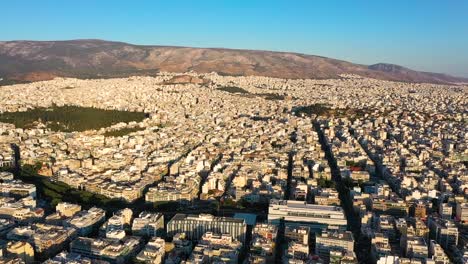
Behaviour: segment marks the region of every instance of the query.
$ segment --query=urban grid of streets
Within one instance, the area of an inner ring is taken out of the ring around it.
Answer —
[[[320,80],[291,80],[262,77],[228,77],[215,74],[187,74],[209,80],[209,83],[161,84],[177,74],[162,73],[156,77],[138,77],[88,80],[62,79],[1,87],[0,112],[25,111],[32,108],[70,105],[108,109],[145,112],[150,116],[141,122],[121,123],[95,131],[69,133],[52,131],[42,124],[26,129],[15,128],[12,124],[0,123],[0,164],[7,172],[1,173],[0,230],[4,254],[0,261],[11,263],[42,261],[46,263],[129,263],[239,263],[387,263],[447,263],[468,263],[467,236],[468,211],[467,134],[468,86],[401,83],[344,75],[340,79]],[[84,192],[122,201],[100,208],[97,200],[88,200],[83,204],[67,203],[43,191],[41,186],[20,177],[15,166],[42,163],[39,173],[47,178],[46,186],[69,186],[77,193]],[[103,133],[124,127],[140,128],[129,135],[110,138]],[[230,93],[226,87],[243,88]]]

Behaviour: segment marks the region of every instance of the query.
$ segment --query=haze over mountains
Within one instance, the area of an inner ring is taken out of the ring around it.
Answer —
[[[414,71],[397,65],[381,63],[367,66],[329,58],[295,53],[214,48],[200,48],[157,46],[146,46],[99,40],[72,40],[68,41],[12,41],[0,42],[0,78],[3,78],[3,83],[46,80],[59,76],[64,77],[91,78],[122,77],[133,75],[152,75],[159,71],[180,72],[194,71],[201,73],[217,72],[224,75],[248,75],[284,78],[338,78],[340,74],[355,74],[378,79],[409,82],[446,83],[468,82],[468,78],[461,78],[443,74]]]

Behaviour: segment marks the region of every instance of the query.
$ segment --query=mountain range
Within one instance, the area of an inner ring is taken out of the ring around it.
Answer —
[[[379,79],[406,82],[447,84],[452,83],[468,83],[468,78],[455,77],[445,74],[415,71],[401,66],[383,63],[371,65],[363,65],[335,59],[318,56],[287,52],[281,52],[216,48],[202,48],[136,45],[126,43],[100,40],[71,40],[67,41],[0,41],[0,78],[3,84],[46,80],[57,77],[97,78],[124,77],[134,75],[153,75],[160,71],[177,72],[195,71],[201,73],[216,72],[221,75],[244,76],[264,76],[282,78],[304,79],[309,78],[339,78],[339,74],[356,74],[361,76]]]

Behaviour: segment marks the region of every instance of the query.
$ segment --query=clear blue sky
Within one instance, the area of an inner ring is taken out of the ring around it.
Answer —
[[[137,44],[147,44],[272,50],[297,52],[325,56],[366,64],[385,62],[398,64],[419,70],[441,72],[468,77],[468,1],[464,0],[352,0],[295,0],[281,1],[269,0],[259,1],[249,0],[213,1],[178,0],[154,1],[82,0],[73,1],[63,0],[1,1],[1,13],[0,40],[57,40],[91,38],[122,41]]]

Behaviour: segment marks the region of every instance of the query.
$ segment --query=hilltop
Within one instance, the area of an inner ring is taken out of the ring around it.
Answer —
[[[443,74],[414,71],[401,66],[383,63],[367,66],[330,58],[296,53],[215,48],[201,48],[133,45],[128,43],[97,40],[71,40],[69,41],[8,41],[0,42],[0,78],[3,78],[3,84],[32,81],[47,80],[56,77],[99,78],[124,77],[132,75],[153,75],[160,71],[177,72],[195,71],[201,73],[217,72],[221,75],[246,76],[263,76],[296,79],[308,79],[339,78],[340,74],[356,74],[366,77],[387,80],[408,82],[449,83],[468,82],[468,78],[460,78]]]

